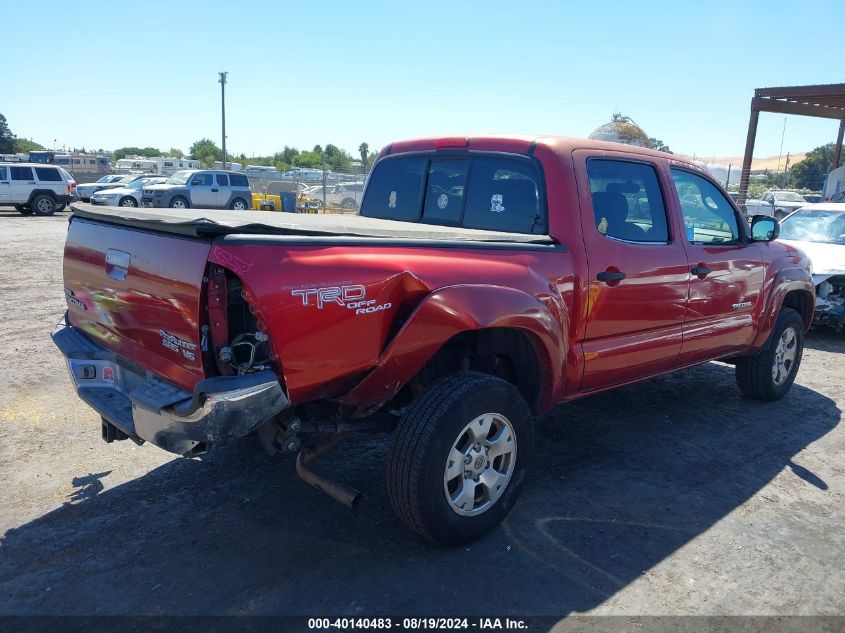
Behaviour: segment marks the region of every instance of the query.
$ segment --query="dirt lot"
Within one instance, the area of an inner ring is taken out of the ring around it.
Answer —
[[[63,311],[61,256],[67,216],[23,218],[11,210],[0,210],[0,330],[6,359],[0,377],[0,614],[452,614],[477,615],[598,613],[611,614],[845,614],[845,431],[840,423],[845,402],[845,337],[811,333],[797,384],[783,402],[763,405],[740,398],[730,366],[715,363],[560,407],[540,420],[533,474],[519,503],[501,528],[467,548],[446,549],[430,546],[403,529],[390,510],[383,479],[384,439],[363,438],[342,446],[324,465],[366,494],[358,510],[348,510],[297,479],[291,458],[268,457],[249,439],[200,460],[175,459],[152,446],[101,442],[98,418],[74,396],[61,358],[48,336]]]

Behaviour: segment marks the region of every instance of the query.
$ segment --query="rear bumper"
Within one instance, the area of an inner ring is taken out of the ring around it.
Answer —
[[[79,330],[62,320],[52,335],[52,339],[66,359],[71,378],[80,398],[96,410],[104,420],[135,441],[147,441],[165,450],[181,455],[197,454],[210,446],[233,441],[251,432],[289,406],[289,402],[275,375],[269,370],[243,376],[228,376],[211,378],[198,382],[192,394],[169,384],[142,370],[134,363],[98,345]]]

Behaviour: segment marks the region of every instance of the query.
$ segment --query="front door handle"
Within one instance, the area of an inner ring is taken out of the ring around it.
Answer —
[[[212,188],[211,191],[213,192],[217,192],[220,191],[216,188]]]
[[[598,281],[607,282],[618,282],[626,278],[625,272],[608,270],[598,273],[596,277]]]
[[[710,268],[703,264],[699,264],[691,269],[691,273],[696,276],[700,279],[704,279],[707,275],[713,272]]]

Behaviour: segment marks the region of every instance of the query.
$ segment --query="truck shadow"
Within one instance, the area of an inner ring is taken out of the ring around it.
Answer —
[[[838,425],[841,413],[832,399],[797,385],[781,403],[764,404],[741,399],[734,386],[732,368],[714,363],[559,407],[539,421],[533,471],[520,501],[502,527],[470,546],[446,550],[424,543],[405,530],[393,516],[385,493],[383,461],[389,446],[382,437],[350,441],[314,467],[361,489],[366,496],[357,510],[346,509],[297,479],[291,459],[265,457],[256,442],[244,441],[198,460],[174,460],[132,481],[64,505],[8,533],[0,540],[0,613],[75,614],[446,614],[562,614],[593,609],[742,505],[784,469],[791,468],[813,492],[828,487],[816,474],[791,462],[794,455]]]

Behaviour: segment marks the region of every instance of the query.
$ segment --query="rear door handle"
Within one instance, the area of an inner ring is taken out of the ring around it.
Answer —
[[[597,274],[597,280],[604,282],[617,282],[625,279],[626,275],[624,272],[618,271],[604,271]]]
[[[702,263],[697,266],[692,268],[691,271],[692,274],[699,277],[700,279],[704,279],[707,275],[714,271]]]

